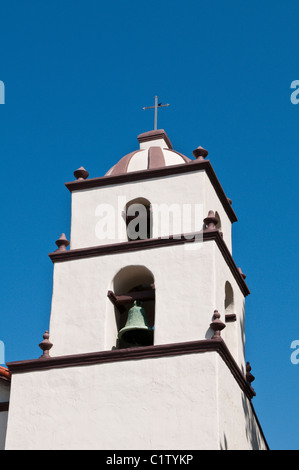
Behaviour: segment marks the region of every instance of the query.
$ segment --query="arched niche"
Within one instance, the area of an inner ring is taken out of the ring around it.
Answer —
[[[126,225],[127,229],[127,233],[128,241],[136,240],[141,239],[148,239],[152,237],[152,212],[151,205],[150,201],[142,197],[138,197],[130,201],[126,204],[124,212]]]
[[[233,290],[231,284],[227,281],[226,280],[225,287],[225,313],[233,313],[234,301],[234,295]]]
[[[108,291],[108,296],[114,305],[116,326],[118,332],[125,326],[128,318],[128,311],[133,306],[135,301],[143,307],[145,311],[147,321],[151,329],[154,328],[155,318],[155,290],[154,277],[151,271],[144,266],[140,265],[131,265],[123,268],[117,273],[113,280],[113,291]],[[131,346],[122,344],[116,339],[116,347],[121,348]]]

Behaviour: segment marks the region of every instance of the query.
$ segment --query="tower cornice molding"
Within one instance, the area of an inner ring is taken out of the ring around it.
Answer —
[[[148,179],[159,178],[199,171],[205,171],[209,178],[232,224],[238,220],[229,200],[226,195],[209,160],[196,160],[185,164],[174,165],[164,167],[126,173],[118,175],[113,175],[81,180],[77,180],[65,183],[65,185],[70,192],[96,188],[107,186],[118,185],[132,182],[148,180]]]
[[[26,373],[53,369],[83,366],[134,360],[141,360],[200,353],[217,352],[221,357],[230,370],[241,389],[250,400],[255,396],[255,391],[247,381],[240,368],[231,354],[222,337],[217,338],[178,343],[174,343],[133,348],[121,349],[63,356],[50,357],[46,359],[35,359],[8,363],[7,366],[11,374]]]
[[[223,238],[217,229],[213,230],[206,229],[201,232],[196,232],[188,234],[175,235],[168,238],[154,238],[142,240],[138,240],[113,244],[95,246],[91,247],[74,249],[72,250],[58,251],[48,254],[53,263],[96,257],[143,250],[158,248],[197,242],[197,243],[211,241],[215,241],[227,264],[239,286],[244,296],[250,295],[250,291],[244,279],[236,265],[232,256]]]

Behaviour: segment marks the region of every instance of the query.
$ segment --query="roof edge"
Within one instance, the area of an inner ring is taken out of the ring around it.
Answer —
[[[53,252],[48,255],[53,263],[108,255],[141,250],[158,248],[166,246],[178,245],[188,243],[192,243],[200,238],[204,242],[211,241],[215,241],[226,262],[242,292],[245,297],[250,294],[250,291],[225,242],[218,229],[206,229],[201,232],[195,232],[188,234],[184,234],[170,235],[169,238],[153,238],[142,240],[138,240],[127,242],[121,242],[107,245],[103,245]]]
[[[8,369],[0,366],[0,380],[2,380],[6,382],[10,382],[11,380],[11,375]]]
[[[221,185],[209,160],[192,160],[186,164],[173,165],[164,167],[130,172],[117,175],[109,175],[83,180],[77,180],[65,183],[65,185],[70,192],[87,189],[90,189],[105,186],[128,183],[138,181],[160,177],[164,177],[203,170],[206,172],[229,218],[232,223],[237,222],[237,217]]]
[[[221,356],[233,375],[241,389],[250,400],[255,396],[255,390],[249,385],[240,368],[231,354],[223,339],[221,338],[208,339],[179,343],[173,343],[135,348],[119,349],[113,350],[62,356],[51,357],[45,360],[37,359],[7,363],[12,374],[31,372],[60,368],[91,365],[115,362],[156,358],[199,353],[216,352]]]
[[[138,135],[137,140],[138,138],[139,143],[149,142],[150,141],[159,139],[163,139],[170,149],[174,149],[169,138],[164,129],[158,129],[160,130],[155,130],[146,132]]]

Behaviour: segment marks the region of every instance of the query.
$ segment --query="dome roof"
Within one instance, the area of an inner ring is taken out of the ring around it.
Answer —
[[[190,163],[192,160],[174,150],[168,137],[164,130],[158,130],[147,132],[139,135],[138,140],[141,148],[126,155],[115,165],[109,170],[105,176],[112,176],[137,171],[141,171],[175,165]]]

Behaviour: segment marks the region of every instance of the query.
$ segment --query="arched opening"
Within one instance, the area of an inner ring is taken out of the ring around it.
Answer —
[[[238,333],[237,322],[237,316],[235,310],[236,309],[233,289],[231,283],[226,280],[225,287],[225,299],[224,303],[225,311],[225,322],[227,327],[225,329],[224,339],[230,351],[235,359],[238,360],[238,336],[237,331]]]
[[[233,290],[231,284],[227,281],[225,284],[225,314],[226,320],[234,318],[232,316],[234,313],[234,297]]]
[[[131,347],[146,346],[150,345],[154,343],[155,304],[155,294],[154,275],[144,266],[134,266],[128,266],[120,270],[115,277],[113,283],[113,292],[109,290],[108,295],[115,308],[115,319],[118,334],[116,340],[116,347],[120,349]]]
[[[140,197],[130,201],[126,204],[125,211],[125,218],[127,230],[127,236],[129,241],[144,239],[148,239],[152,237],[152,215],[151,204],[147,199]]]

